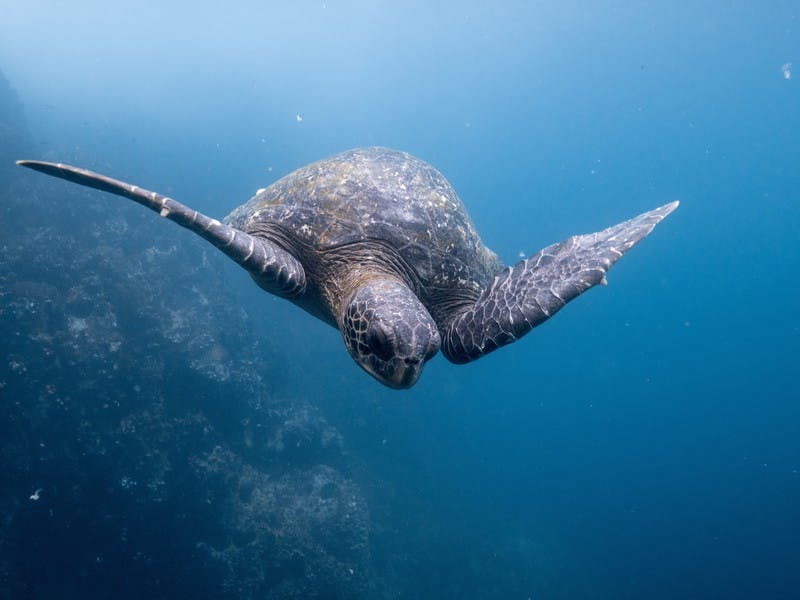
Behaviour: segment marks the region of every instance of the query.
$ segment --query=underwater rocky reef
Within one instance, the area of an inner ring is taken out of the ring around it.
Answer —
[[[370,557],[370,513],[339,432],[307,400],[282,397],[267,381],[281,370],[280,346],[249,336],[250,317],[233,298],[224,278],[208,277],[227,259],[185,235],[177,239],[151,215],[119,201],[108,211],[108,199],[90,191],[24,176],[12,161],[31,153],[22,107],[5,78],[0,78],[0,419],[0,598],[39,597],[80,598],[112,593],[116,597],[346,598],[385,595],[377,586]]]

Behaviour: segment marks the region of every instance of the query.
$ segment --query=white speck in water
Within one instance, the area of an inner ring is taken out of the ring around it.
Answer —
[[[525,258],[526,255],[524,251],[520,251],[518,254],[519,258]]]
[[[297,123],[301,123],[303,121],[303,117],[299,114],[296,114],[296,121]]]
[[[68,329],[73,335],[77,335],[86,330],[88,326],[86,319],[72,316],[68,316]]]
[[[120,480],[120,486],[124,489],[128,490],[136,486],[138,482],[132,478],[127,476],[123,476]]]
[[[791,71],[792,63],[789,62],[782,65],[781,69],[784,79],[789,80],[791,79]]]
[[[34,493],[29,496],[29,499],[33,501],[37,501],[40,499],[40,495],[43,490],[43,488],[39,488],[34,491]]]

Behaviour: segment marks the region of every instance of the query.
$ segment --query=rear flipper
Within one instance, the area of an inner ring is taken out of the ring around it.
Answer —
[[[469,310],[457,317],[445,333],[442,346],[443,354],[453,363],[465,363],[476,359],[500,347],[515,341],[560,310],[565,304],[598,283],[605,283],[605,274],[622,255],[648,235],[659,222],[676,209],[679,203],[675,201],[597,233],[572,237],[562,242],[549,246],[530,258],[524,260],[497,277]]]
[[[263,238],[253,236],[204,215],[160,194],[86,170],[62,164],[26,160],[17,162],[18,165],[89,187],[126,197],[157,212],[161,215],[196,233],[211,243],[247,270],[259,286],[268,291],[283,297],[292,298],[302,293],[305,288],[305,275],[302,265],[290,254],[270,241]]]

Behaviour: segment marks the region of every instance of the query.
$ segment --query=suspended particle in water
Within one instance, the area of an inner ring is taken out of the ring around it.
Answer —
[[[784,63],[786,64],[782,65],[781,69],[784,79],[789,80],[791,79],[791,71],[792,63]]]
[[[136,486],[138,482],[132,478],[128,476],[123,476],[120,480],[120,485],[123,489],[128,490]]]
[[[303,117],[299,114],[296,114],[296,121],[297,123],[301,123],[303,121]]]

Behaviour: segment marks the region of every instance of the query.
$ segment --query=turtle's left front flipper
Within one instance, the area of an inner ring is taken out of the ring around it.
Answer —
[[[163,195],[87,170],[59,163],[25,160],[17,164],[55,177],[131,199],[194,232],[208,241],[247,270],[259,286],[272,293],[289,298],[295,297],[304,291],[306,282],[304,269],[297,259],[280,247],[268,240],[251,235],[222,223]]]
[[[597,233],[572,237],[562,242],[549,246],[530,258],[523,260],[499,276],[480,296],[473,306],[455,319],[443,336],[442,352],[453,363],[465,363],[476,359],[500,347],[515,341],[560,310],[565,304],[593,286],[605,282],[605,274],[622,255],[648,235],[659,222],[676,209],[679,203],[675,201]]]

